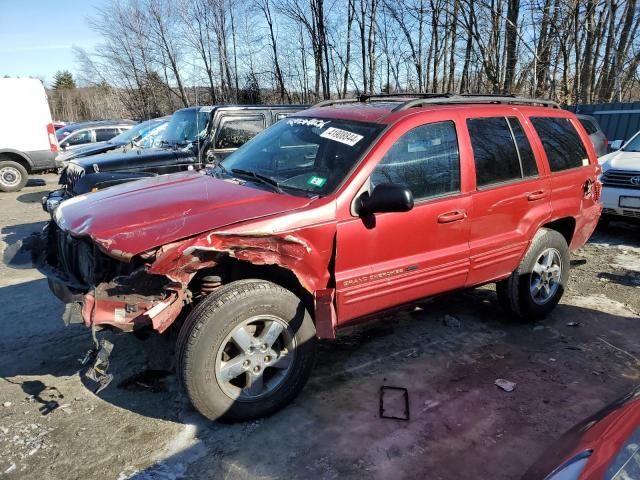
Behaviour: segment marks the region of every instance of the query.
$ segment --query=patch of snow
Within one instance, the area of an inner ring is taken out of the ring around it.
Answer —
[[[194,416],[182,419],[185,423],[181,431],[170,440],[161,453],[156,456],[153,464],[149,467],[141,470],[128,467],[118,475],[117,480],[177,480],[185,478],[188,466],[206,454],[206,448],[203,442],[196,437],[199,427],[198,423],[203,421],[200,417]]]

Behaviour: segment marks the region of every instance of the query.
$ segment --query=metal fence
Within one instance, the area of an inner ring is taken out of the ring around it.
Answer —
[[[610,142],[616,140],[627,140],[640,130],[640,102],[634,102],[630,103],[617,103],[586,105],[575,105],[564,107],[575,113],[579,113],[593,116],[598,122]]]

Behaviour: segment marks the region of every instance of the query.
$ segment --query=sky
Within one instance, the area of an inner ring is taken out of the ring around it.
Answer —
[[[56,71],[65,69],[75,73],[75,65],[72,47],[77,45],[91,51],[101,40],[88,26],[87,18],[93,14],[96,6],[100,5],[101,0],[0,0],[0,78],[6,75],[13,76],[43,78],[48,86]]]

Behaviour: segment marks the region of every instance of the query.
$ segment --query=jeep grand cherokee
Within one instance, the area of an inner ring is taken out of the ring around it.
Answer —
[[[598,166],[593,147],[575,116],[550,102],[510,97],[426,96],[417,98],[371,97],[322,104],[289,117],[258,135],[207,173],[187,172],[137,181],[62,203],[46,231],[39,264],[55,294],[66,303],[65,320],[98,329],[136,330],[150,327],[163,333],[181,317],[177,348],[180,375],[192,404],[207,418],[246,419],[271,413],[289,402],[301,390],[313,367],[317,338],[335,338],[337,330],[390,309],[403,308],[428,296],[496,281],[499,300],[513,315],[525,319],[541,319],[557,305],[567,284],[571,251],[585,244],[600,216]],[[102,344],[96,356],[104,359]]]

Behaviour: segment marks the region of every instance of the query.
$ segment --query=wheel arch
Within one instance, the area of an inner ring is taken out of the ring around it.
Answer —
[[[561,234],[565,238],[567,245],[571,245],[575,233],[576,225],[576,221],[574,217],[562,217],[549,222],[541,226],[541,228],[545,228],[550,230],[554,230]]]
[[[235,258],[227,257],[222,263],[211,269],[206,269],[202,270],[191,280],[190,289],[198,289],[202,277],[209,275],[217,275],[221,276],[224,284],[235,281],[253,279],[270,281],[290,291],[300,299],[314,320],[315,322],[315,313],[314,298],[311,292],[304,288],[300,281],[292,270],[276,264],[265,264],[267,265],[256,264]]]
[[[15,150],[4,149],[0,151],[0,160],[4,159],[18,163],[24,167],[27,171],[28,174],[32,173],[32,163],[30,159],[24,154]]]

